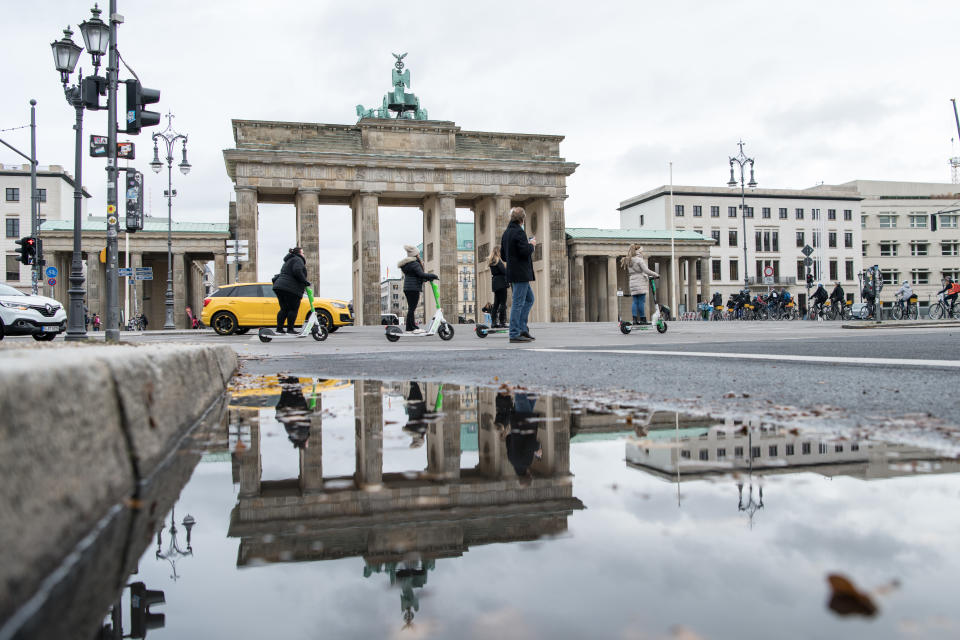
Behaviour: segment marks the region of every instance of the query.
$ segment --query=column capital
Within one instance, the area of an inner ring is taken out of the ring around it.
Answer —
[[[554,196],[546,196],[545,199],[549,200],[551,203],[557,201],[561,203],[566,200],[570,196],[565,194],[564,195]]]
[[[378,197],[382,195],[382,192],[378,191],[360,190],[355,194],[362,196],[373,196]]]
[[[431,194],[439,198],[455,198],[460,194],[457,192],[451,192],[442,191]]]
[[[246,192],[251,191],[255,193],[257,192],[257,187],[242,185],[235,185],[234,188],[236,192]]]
[[[298,187],[296,191],[297,195],[302,194],[318,194],[322,191],[320,188],[312,187]]]

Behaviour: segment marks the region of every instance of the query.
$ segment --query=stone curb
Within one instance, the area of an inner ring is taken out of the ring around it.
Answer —
[[[188,429],[218,401],[237,366],[236,354],[228,346],[164,345],[136,346],[86,346],[79,348],[5,350],[0,361],[0,466],[4,471],[4,485],[0,495],[0,573],[0,625],[36,592],[42,581],[53,572],[111,510],[138,499],[144,482],[157,470]]]
[[[881,322],[864,321],[854,324],[842,324],[841,329],[905,329],[944,328],[960,328],[960,322],[952,321],[908,321],[893,321],[889,322],[885,321]]]

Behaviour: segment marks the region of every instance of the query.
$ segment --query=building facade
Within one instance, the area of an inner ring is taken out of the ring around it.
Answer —
[[[713,240],[709,258],[711,293],[718,291],[726,297],[743,288],[745,275],[750,287],[762,290],[770,286],[786,287],[805,304],[805,278],[807,270],[801,250],[808,245],[813,249],[809,268],[814,278],[828,288],[835,281],[840,281],[849,299],[857,292],[857,275],[862,269],[860,214],[863,196],[852,189],[819,190],[755,189],[746,193],[746,209],[742,211],[740,191],[698,186],[673,186],[672,199],[669,186],[660,187],[623,201],[619,208],[621,229],[694,231]],[[744,272],[744,241],[747,249],[747,264]],[[764,278],[768,267],[772,272],[772,280]]]
[[[381,300],[381,314],[395,314],[402,318],[406,312],[406,301],[403,291],[403,278],[387,278],[380,282]]]
[[[4,233],[0,241],[0,250],[4,257],[4,270],[0,281],[28,293],[31,289],[31,267],[20,263],[15,240],[32,235],[30,187],[31,181],[29,164],[16,165],[2,164],[0,170],[0,212],[4,225]],[[74,178],[59,165],[38,166],[37,185],[41,220],[72,220],[74,202],[73,198],[75,185]],[[81,215],[86,218],[86,201],[91,195],[84,190],[81,205]],[[44,279],[37,284],[41,293],[48,294],[50,289]]]

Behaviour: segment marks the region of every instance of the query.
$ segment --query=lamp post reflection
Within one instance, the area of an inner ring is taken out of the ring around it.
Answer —
[[[764,507],[762,487],[758,485],[759,500],[754,499],[753,485],[752,478],[754,453],[752,442],[753,428],[748,428],[748,498],[745,504],[743,497],[743,481],[737,483],[739,497],[738,504],[738,511],[747,513],[749,520],[749,525],[752,530],[753,527],[753,521],[755,513]]]
[[[171,510],[171,518],[169,530],[170,537],[167,549],[163,551],[163,544],[162,540],[163,530],[162,526],[157,533],[157,548],[155,556],[159,560],[165,560],[170,563],[172,571],[171,577],[175,582],[179,577],[176,571],[176,563],[179,559],[193,555],[193,551],[191,541],[191,532],[196,523],[195,518],[188,514],[183,520],[181,524],[186,530],[186,549],[180,549],[179,542],[177,536],[178,531],[176,525],[175,512],[175,508]]]

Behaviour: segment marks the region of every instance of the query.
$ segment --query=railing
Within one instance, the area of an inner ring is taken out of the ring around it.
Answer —
[[[773,277],[773,281],[769,285],[764,282],[764,278],[760,278],[752,277],[748,278],[748,286],[796,286],[799,280],[795,277],[790,277],[780,276],[778,277]]]

